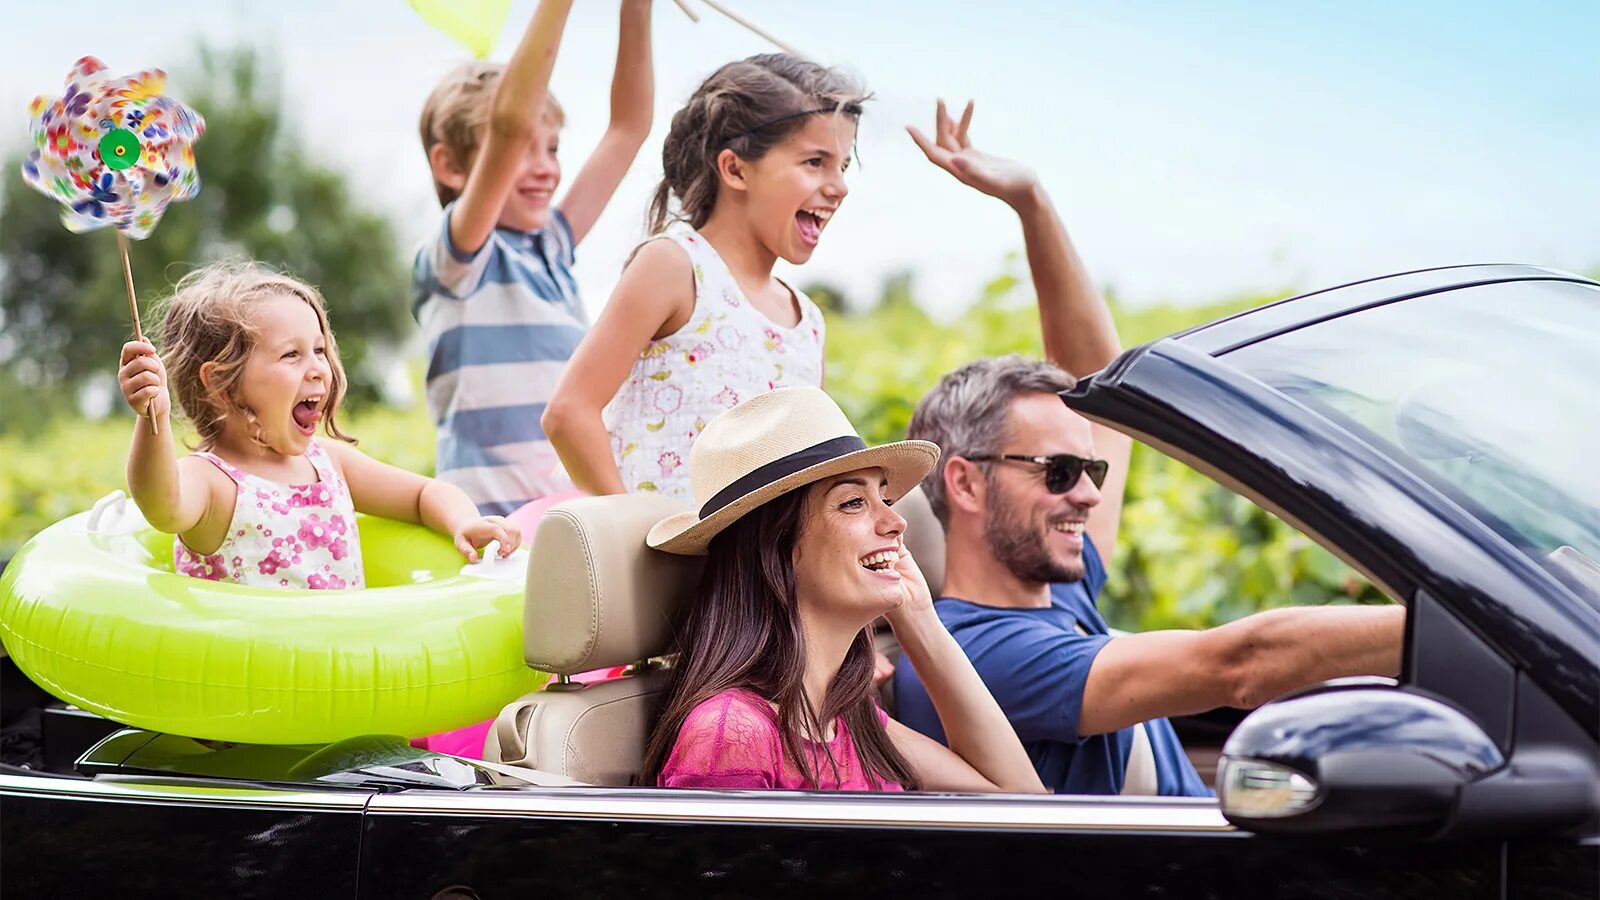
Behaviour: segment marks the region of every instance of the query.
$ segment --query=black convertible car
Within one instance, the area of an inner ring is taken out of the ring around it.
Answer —
[[[1353,566],[1409,611],[1402,677],[1334,682],[1271,703],[1234,722],[1218,719],[1217,800],[1118,797],[669,791],[627,785],[658,673],[645,664],[629,677],[586,687],[563,678],[504,713],[501,762],[479,765],[374,735],[319,748],[223,745],[120,727],[85,714],[26,702],[26,682],[6,671],[7,764],[0,768],[0,890],[6,897],[186,897],[445,898],[674,896],[886,896],[1591,898],[1600,896],[1600,444],[1600,283],[1539,268],[1499,265],[1422,270],[1297,297],[1133,349],[1062,397],[1073,408],[1177,458],[1280,516]],[[656,513],[596,497],[568,517],[546,517],[534,552],[580,556],[589,579],[529,582],[530,665],[565,674],[651,655],[692,572],[646,556],[630,530]],[[601,627],[583,611],[618,612]]]

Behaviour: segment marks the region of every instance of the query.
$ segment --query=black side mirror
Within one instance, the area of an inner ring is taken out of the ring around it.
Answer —
[[[1382,833],[1423,838],[1518,831],[1553,831],[1571,827],[1592,815],[1593,769],[1581,761],[1545,754],[1534,760],[1508,762],[1482,729],[1464,714],[1434,697],[1390,687],[1332,683],[1261,707],[1246,718],[1225,743],[1217,781],[1220,810],[1235,826],[1261,833],[1298,834]]]

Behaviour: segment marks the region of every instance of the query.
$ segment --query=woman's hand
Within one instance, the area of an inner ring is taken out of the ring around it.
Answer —
[[[909,764],[926,791],[980,791],[1041,792],[1045,790],[1011,724],[979,677],[968,657],[936,615],[927,583],[910,553],[903,549],[896,566],[906,601],[886,616],[902,649],[902,658],[914,666],[942,723],[948,744],[943,745],[890,719],[889,736]]]
[[[924,576],[908,549],[902,545],[899,558],[895,564],[895,570],[901,577],[901,589],[905,600],[897,612],[908,612],[932,610],[931,593]]]
[[[154,419],[170,412],[170,398],[167,390],[165,369],[152,344],[145,339],[124,343],[121,353],[118,381],[126,402],[136,414]]]
[[[498,557],[506,558],[520,546],[520,530],[502,516],[485,516],[470,521],[457,530],[453,536],[455,546],[469,562],[476,563],[479,558],[478,550],[492,541],[499,541]]]
[[[935,138],[931,139],[915,127],[908,126],[908,132],[930,161],[949,172],[963,183],[1016,207],[1023,203],[1036,191],[1038,184],[1037,176],[1030,168],[1016,161],[990,155],[972,147],[968,132],[975,105],[968,101],[959,124],[950,117],[943,100],[939,100],[936,109]]]

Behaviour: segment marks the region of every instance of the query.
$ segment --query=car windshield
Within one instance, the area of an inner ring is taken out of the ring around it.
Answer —
[[[1283,392],[1353,424],[1400,463],[1438,487],[1586,599],[1600,601],[1600,466],[1594,459],[1600,444],[1600,403],[1594,396],[1600,377],[1600,287],[1565,281],[1523,281],[1454,290],[1381,306],[1289,332],[1227,353],[1227,362]]]

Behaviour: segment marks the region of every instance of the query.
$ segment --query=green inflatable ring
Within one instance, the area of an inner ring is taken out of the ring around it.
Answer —
[[[463,560],[447,539],[422,527],[366,516],[358,519],[367,589],[347,591],[296,591],[223,584],[174,573],[171,537],[140,523],[120,534],[91,532],[89,511],[62,520],[40,532],[17,553],[0,576],[0,641],[23,673],[59,698],[123,724],[196,738],[258,744],[317,744],[369,733],[419,737],[493,718],[503,705],[549,678],[526,667],[522,640],[523,582],[463,575]]]

